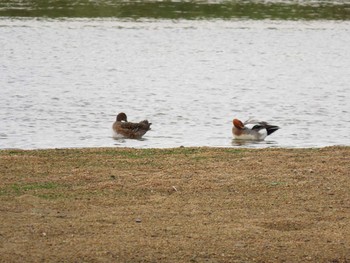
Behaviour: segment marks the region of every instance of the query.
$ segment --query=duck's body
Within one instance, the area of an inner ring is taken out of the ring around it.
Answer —
[[[114,137],[121,137],[133,139],[139,139],[149,130],[152,123],[149,123],[148,120],[144,120],[138,123],[134,123],[130,122],[127,121],[127,117],[125,113],[119,113],[117,116],[116,121],[114,122],[112,127],[114,132]]]
[[[233,121],[233,125],[232,132],[235,139],[242,140],[255,140],[260,141],[265,139],[266,137],[279,129],[279,127],[275,125],[271,125],[264,121],[249,120],[243,123],[239,120],[238,119],[234,119]],[[248,124],[253,124],[252,128],[250,128],[246,126],[244,126]]]

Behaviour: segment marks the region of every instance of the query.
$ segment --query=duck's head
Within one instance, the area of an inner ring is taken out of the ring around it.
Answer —
[[[239,120],[238,119],[234,119],[233,122],[234,127],[236,127],[238,129],[243,129],[244,128],[244,124]]]
[[[116,121],[125,121],[126,122],[127,121],[127,117],[125,113],[121,112],[123,113],[119,113],[117,116]]]

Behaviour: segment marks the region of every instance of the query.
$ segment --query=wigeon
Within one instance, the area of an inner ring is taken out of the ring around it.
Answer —
[[[280,129],[279,127],[275,125],[271,125],[264,121],[258,121],[250,119],[243,123],[239,120],[238,119],[234,119],[233,121],[233,125],[232,132],[235,139],[244,140],[255,140],[259,141],[264,140],[267,136]],[[244,126],[248,124],[252,124],[254,125],[250,128],[246,126]]]
[[[115,133],[113,137],[121,137],[133,139],[139,139],[149,130],[152,123],[149,123],[148,120],[144,120],[138,123],[135,123],[129,122],[128,123],[126,114],[122,112],[117,115],[116,120],[113,124],[112,128],[113,128],[114,133]]]

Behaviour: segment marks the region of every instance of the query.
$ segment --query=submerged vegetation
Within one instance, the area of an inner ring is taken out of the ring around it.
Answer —
[[[303,19],[308,20],[317,19],[350,20],[350,3],[347,1],[255,1],[128,1],[116,0],[112,1],[102,0],[98,1],[80,0],[50,1],[36,1],[24,0],[20,1],[6,0],[0,0],[0,16],[39,17],[48,17],[52,18],[67,17],[86,17],[90,18],[103,17],[129,18],[134,19],[146,18],[165,19],[233,19],[237,18],[242,19],[275,19],[296,20]]]

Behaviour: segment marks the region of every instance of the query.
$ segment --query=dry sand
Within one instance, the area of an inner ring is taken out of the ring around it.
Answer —
[[[6,150],[0,151],[0,262],[333,262],[350,262],[350,147],[328,147],[319,149],[265,149],[253,150],[233,148],[121,149],[81,149],[28,151]]]

